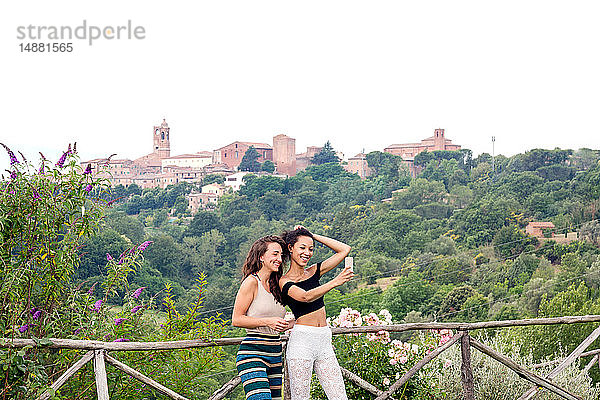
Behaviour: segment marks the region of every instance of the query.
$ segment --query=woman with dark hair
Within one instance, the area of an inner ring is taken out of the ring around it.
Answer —
[[[247,400],[281,399],[282,371],[282,348],[280,338],[280,333],[290,328],[290,324],[284,318],[286,312],[282,304],[276,302],[272,294],[273,287],[269,280],[272,273],[277,271],[281,267],[284,253],[287,248],[284,241],[279,236],[266,236],[259,239],[251,246],[242,269],[243,280],[237,294],[233,309],[232,322],[234,326],[246,328],[247,336],[240,345],[236,359],[237,370],[241,378]]]
[[[341,263],[350,252],[351,247],[334,239],[312,233],[298,225],[293,231],[285,232],[282,237],[286,244],[289,253],[290,267],[287,273],[282,276],[282,266],[271,277],[280,277],[278,290],[272,290],[276,299],[290,307],[296,319],[295,324],[290,333],[286,351],[286,362],[290,378],[291,400],[308,400],[310,396],[310,385],[313,368],[329,400],[347,400],[342,374],[331,343],[332,334],[327,324],[323,298],[328,291],[349,281],[353,276],[352,268],[346,268],[332,280],[321,285],[319,281],[320,277]],[[315,240],[330,248],[336,253],[324,261],[307,267],[313,252]]]

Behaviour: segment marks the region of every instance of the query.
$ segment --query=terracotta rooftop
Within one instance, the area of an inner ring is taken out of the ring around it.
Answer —
[[[543,227],[550,228],[555,228],[555,225],[551,222],[540,221],[536,222],[529,222],[529,224],[528,225],[532,227],[540,227],[545,228]]]
[[[204,151],[206,152],[201,152],[190,154],[184,154],[173,156],[166,158],[163,160],[176,159],[199,158],[212,158],[212,152],[208,152]]]

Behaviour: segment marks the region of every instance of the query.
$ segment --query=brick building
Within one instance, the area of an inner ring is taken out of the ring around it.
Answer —
[[[526,233],[532,236],[539,238],[544,238],[544,231],[548,230],[548,231],[552,232],[550,236],[551,238],[553,235],[553,230],[555,229],[555,225],[551,222],[538,221],[540,222],[529,222],[525,229]]]
[[[435,129],[433,136],[422,140],[418,143],[393,144],[385,148],[384,152],[396,155],[402,157],[412,176],[416,176],[417,172],[414,166],[414,159],[417,154],[424,151],[435,151],[439,150],[444,151],[455,151],[461,149],[461,145],[452,144],[451,140],[445,138],[445,133],[444,129]]]
[[[263,143],[243,142],[237,141],[213,151],[213,163],[221,163],[227,165],[228,168],[236,170],[246,152],[252,145],[255,148],[259,155],[258,162],[262,163],[267,160],[273,161],[273,148],[269,144]]]
[[[182,182],[198,182],[208,173],[229,173],[233,171],[225,165],[220,164],[214,165],[212,161],[213,156],[212,152],[200,152],[192,154],[184,154],[170,157],[170,129],[164,118],[162,123],[153,127],[153,145],[152,152],[135,160],[103,158],[85,161],[80,164],[85,168],[90,163],[95,176],[109,179],[111,185],[119,185],[128,186],[134,183],[142,188],[164,187]],[[104,172],[99,173],[100,169]]]
[[[314,146],[308,146],[306,152],[298,154],[296,154],[296,170],[297,172],[305,170],[311,163],[312,158],[318,153],[322,150],[322,147]]]
[[[452,144],[451,140],[445,138],[445,134],[444,129],[435,129],[433,136],[422,140],[420,143],[393,144],[385,148],[384,151],[395,155],[401,156],[404,160],[413,160],[416,155],[423,151],[431,151],[442,150],[453,151],[462,149],[460,145]]]
[[[349,157],[347,165],[344,166],[344,169],[349,172],[354,173],[359,175],[361,179],[364,179],[372,174],[372,170],[369,167],[366,159],[366,155],[363,153],[359,153],[353,157]]]
[[[192,154],[185,154],[164,158],[161,159],[161,164],[163,169],[168,166],[172,166],[185,167],[196,169],[200,169],[208,165],[212,164],[212,160],[213,156],[212,152],[205,151]]]

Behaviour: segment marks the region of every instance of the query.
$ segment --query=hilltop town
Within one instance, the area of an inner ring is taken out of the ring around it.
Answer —
[[[296,139],[283,134],[272,137],[272,144],[257,142],[236,141],[212,151],[199,151],[194,153],[171,155],[171,129],[164,118],[161,124],[153,126],[152,137],[152,152],[134,160],[108,157],[89,160],[82,162],[83,167],[90,164],[96,176],[108,179],[112,186],[120,185],[127,187],[134,184],[143,189],[159,187],[164,189],[169,185],[185,182],[193,183],[200,182],[207,174],[219,174],[224,176],[223,184],[212,183],[203,187],[200,193],[192,193],[189,197],[189,206],[194,211],[206,204],[214,203],[229,188],[236,192],[243,183],[242,178],[250,172],[239,170],[243,157],[252,146],[258,154],[257,160],[260,164],[270,160],[274,165],[273,174],[283,177],[294,176],[311,165],[313,159],[324,147],[308,146],[303,153],[296,153]],[[413,163],[416,155],[424,151],[449,150],[461,150],[461,145],[454,144],[445,137],[444,129],[435,129],[433,136],[424,139],[417,143],[392,144],[382,151],[395,155],[401,156],[404,164],[414,177],[417,171]],[[346,160],[343,153],[337,151],[336,155],[346,171],[357,174],[363,179],[373,174],[367,163],[366,154],[360,153]]]

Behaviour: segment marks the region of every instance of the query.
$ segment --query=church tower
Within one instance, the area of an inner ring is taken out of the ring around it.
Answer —
[[[158,155],[159,158],[166,158],[170,157],[170,129],[164,118],[160,126],[154,126],[153,137],[153,153]]]
[[[446,142],[444,129],[435,129],[434,134],[434,150],[445,150],[445,146]]]

